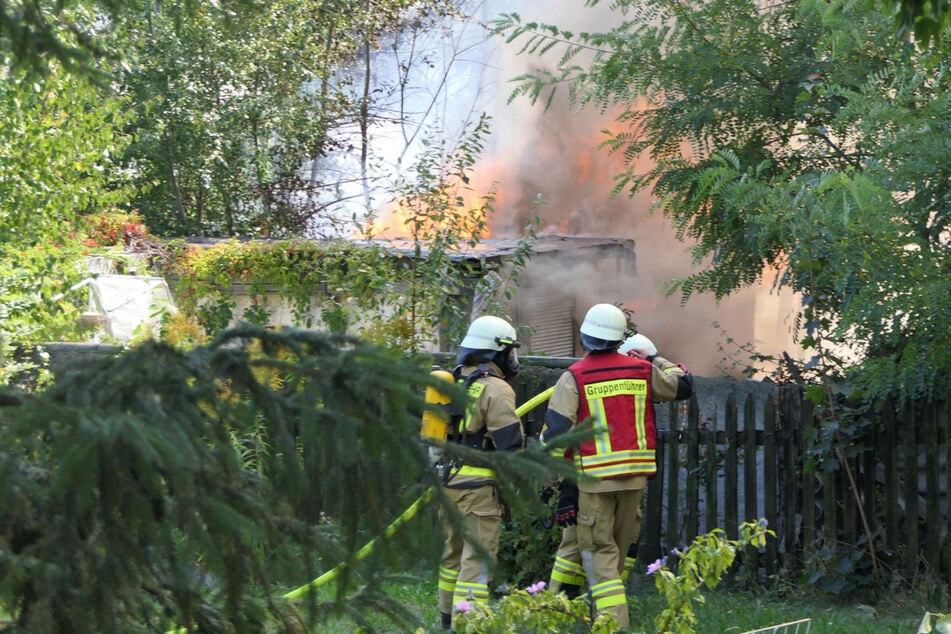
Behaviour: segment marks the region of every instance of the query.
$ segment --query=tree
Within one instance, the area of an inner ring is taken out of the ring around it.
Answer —
[[[128,0],[11,0],[0,4],[0,51],[6,58],[5,63],[21,72],[36,72],[43,76],[51,67],[51,62],[73,73],[105,82],[109,78],[97,68],[103,59],[115,57],[116,51],[109,49],[100,39],[106,21],[113,22],[120,20],[129,12],[139,8],[139,3]],[[223,19],[227,19],[236,9],[253,7],[255,0],[223,0],[215,4]],[[179,5],[186,15],[204,4],[196,0],[185,0]]]
[[[423,523],[390,532],[391,521],[429,490],[435,505],[447,503],[426,447],[418,439],[424,387],[432,384],[461,403],[462,389],[431,375],[426,360],[391,354],[362,340],[313,332],[246,327],[226,332],[211,344],[184,352],[149,341],[122,354],[64,367],[54,387],[33,396],[7,389],[0,391],[0,584],[0,606],[5,617],[15,619],[17,631],[90,632],[168,631],[173,625],[206,632],[304,631],[332,610],[343,611],[365,626],[371,613],[382,612],[401,626],[420,625],[419,618],[381,591],[387,570],[433,574],[438,533]],[[518,491],[532,491],[549,466],[563,462],[536,447],[524,453],[488,456],[488,465],[499,473],[506,499],[522,512],[530,502]],[[340,564],[335,593],[321,600],[311,592],[296,602],[285,595]],[[370,539],[383,535],[369,559],[356,554]],[[461,444],[448,455],[473,457]]]
[[[8,362],[12,345],[75,336],[80,309],[67,291],[84,276],[82,244],[75,238],[82,215],[123,204],[129,194],[116,160],[129,140],[116,131],[124,125],[122,97],[106,96],[82,78],[72,77],[53,63],[50,76],[42,77],[11,69],[0,87],[0,299],[0,355]]]
[[[127,16],[115,33],[114,42],[126,52],[121,80],[131,94],[138,114],[136,141],[128,150],[128,160],[139,167],[143,192],[135,202],[156,234],[168,235],[257,236],[346,235],[352,228],[353,214],[346,211],[346,198],[370,197],[373,128],[401,122],[408,113],[387,110],[386,98],[403,84],[386,77],[391,70],[378,68],[382,48],[404,31],[422,31],[440,26],[456,3],[443,0],[391,0],[371,3],[349,0],[294,2],[283,0],[244,15],[240,31],[228,27],[214,10],[197,9],[188,20],[181,20],[176,6],[165,6]],[[371,208],[381,202],[376,199],[366,201]]]
[[[951,80],[943,61],[949,53],[946,39],[920,51],[893,37],[884,15],[863,2],[798,0],[764,6],[740,0],[716,0],[687,4],[674,0],[617,2],[617,27],[600,33],[573,34],[556,26],[522,22],[516,14],[501,17],[497,31],[533,54],[562,52],[553,69],[521,77],[516,96],[550,100],[558,87],[567,87],[574,104],[596,106],[613,115],[621,130],[606,135],[603,147],[626,157],[628,167],[616,176],[617,194],[652,188],[664,213],[672,219],[679,237],[690,241],[699,272],[671,284],[686,300],[692,293],[709,292],[720,298],[777,269],[783,272],[775,281],[802,294],[802,344],[817,351],[816,361],[829,377],[846,368],[852,381],[870,396],[893,394],[903,399],[933,398],[951,389],[951,335],[945,325],[951,316],[949,293],[949,218],[948,111]],[[633,160],[646,154],[654,168],[638,173]]]

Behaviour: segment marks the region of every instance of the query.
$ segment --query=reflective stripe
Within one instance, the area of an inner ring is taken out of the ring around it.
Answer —
[[[439,575],[438,588],[443,591],[450,593],[454,591],[459,572],[442,566],[439,567]]]
[[[556,557],[551,576],[551,580],[559,582],[563,584],[583,585],[585,581],[585,577],[584,570],[580,564],[561,557]]]
[[[460,600],[484,602],[488,602],[489,594],[488,585],[484,583],[459,581],[456,584],[453,596],[453,604]]]
[[[640,450],[625,450],[601,453],[593,455],[575,455],[575,464],[587,474],[602,478],[618,477],[628,475],[653,474],[656,470],[656,452],[650,448]]]
[[[636,558],[626,557],[623,571],[621,577],[622,582],[626,582],[629,577],[631,572],[636,564]]]
[[[461,466],[456,475],[461,476],[476,476],[495,479],[495,473],[490,469],[479,467],[477,467],[466,465]]]
[[[595,455],[580,457],[576,464],[587,473],[600,478],[607,478],[654,473],[656,469],[655,451],[647,448],[648,444],[645,417],[649,389],[648,382],[643,379],[625,378],[588,384],[583,387],[588,409],[593,417]],[[635,435],[637,446],[635,450],[613,451],[604,399],[622,395],[633,396],[635,403]]]
[[[620,579],[612,579],[592,586],[591,593],[594,600],[596,610],[601,611],[611,607],[626,604],[626,596],[624,586]]]
[[[462,433],[466,431],[471,421],[472,416],[478,403],[479,398],[486,387],[485,383],[473,381],[468,388],[468,395],[470,399],[466,409],[466,414],[460,424],[459,432]]]

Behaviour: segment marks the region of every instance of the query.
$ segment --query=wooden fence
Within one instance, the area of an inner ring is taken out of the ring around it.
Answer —
[[[750,394],[740,401],[732,392],[716,416],[702,416],[697,394],[686,404],[668,404],[667,427],[659,432],[658,457],[660,471],[649,487],[639,553],[641,562],[652,562],[673,548],[687,546],[694,537],[719,526],[734,540],[743,521],[765,519],[776,534],[754,557],[759,574],[797,576],[817,561],[815,554],[836,552],[854,565],[862,559],[873,570],[884,567],[912,578],[923,571],[949,576],[951,552],[946,496],[951,484],[948,404],[898,412],[888,405],[861,425],[861,432],[846,439],[833,424],[819,422],[811,402],[803,398],[799,386],[781,386],[767,396]]]
[[[861,554],[868,565],[889,567],[910,579],[923,572],[936,574],[951,582],[951,545],[947,495],[951,488],[951,425],[948,402],[896,412],[888,403],[847,438],[829,422],[820,423],[799,386],[776,386],[757,382],[695,377],[694,394],[690,401],[657,406],[660,424],[658,451],[659,472],[649,485],[639,552],[640,562],[651,563],[675,547],[684,548],[694,537],[719,527],[735,539],[741,522],[763,518],[777,535],[760,552],[748,553],[744,563],[767,575],[799,575],[816,554],[830,549]],[[551,386],[576,358],[525,357],[525,368],[515,387],[519,404]],[[67,344],[50,350],[52,361],[78,354],[114,354],[117,349]],[[529,433],[538,434],[547,408],[544,404],[528,414],[525,420]],[[454,365],[454,355],[436,354],[433,360],[447,369]]]

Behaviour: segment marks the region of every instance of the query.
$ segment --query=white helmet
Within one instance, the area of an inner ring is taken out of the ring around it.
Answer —
[[[625,354],[634,349],[644,350],[648,356],[653,356],[657,355],[657,349],[651,340],[642,334],[636,333],[624,341],[618,349],[619,353]]]
[[[494,316],[483,316],[478,318],[471,323],[465,336],[460,345],[461,348],[472,350],[484,350],[501,351],[508,347],[517,346],[515,328],[505,320]]]
[[[580,328],[583,346],[586,340],[599,340],[601,344],[595,343],[595,348],[584,346],[590,350],[601,350],[616,346],[624,339],[627,328],[627,320],[622,310],[616,306],[604,303],[595,305],[589,309]]]

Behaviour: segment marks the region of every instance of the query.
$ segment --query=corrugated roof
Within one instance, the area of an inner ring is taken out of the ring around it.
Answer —
[[[531,253],[537,255],[568,251],[605,250],[614,251],[619,257],[628,257],[634,261],[635,245],[634,239],[591,236],[543,235],[531,240]],[[514,255],[523,244],[523,240],[518,238],[490,238],[482,240],[473,248],[463,241],[459,250],[451,258],[458,261],[481,261],[496,263]],[[397,255],[410,258],[415,257],[416,245],[412,239],[406,238],[393,238],[395,239],[351,240],[353,246],[374,245],[385,248]],[[207,247],[231,240],[226,238],[189,238],[184,241],[190,246]],[[254,239],[243,241],[251,243],[278,244],[295,240]],[[420,244],[421,257],[427,257],[428,251],[424,244]]]
[[[545,235],[536,237],[531,243],[531,252],[537,254],[588,249],[606,249],[617,250],[622,254],[626,251],[633,258],[635,245],[633,239],[587,236]],[[464,243],[455,257],[459,259],[478,260],[502,260],[513,255],[524,242],[517,238],[489,238],[481,240],[474,248]],[[403,256],[413,257],[416,251],[416,244],[410,239],[399,238],[395,239],[379,239],[369,242],[357,240],[356,244],[373,244],[385,247]],[[423,248],[420,252],[424,258],[429,252]]]

